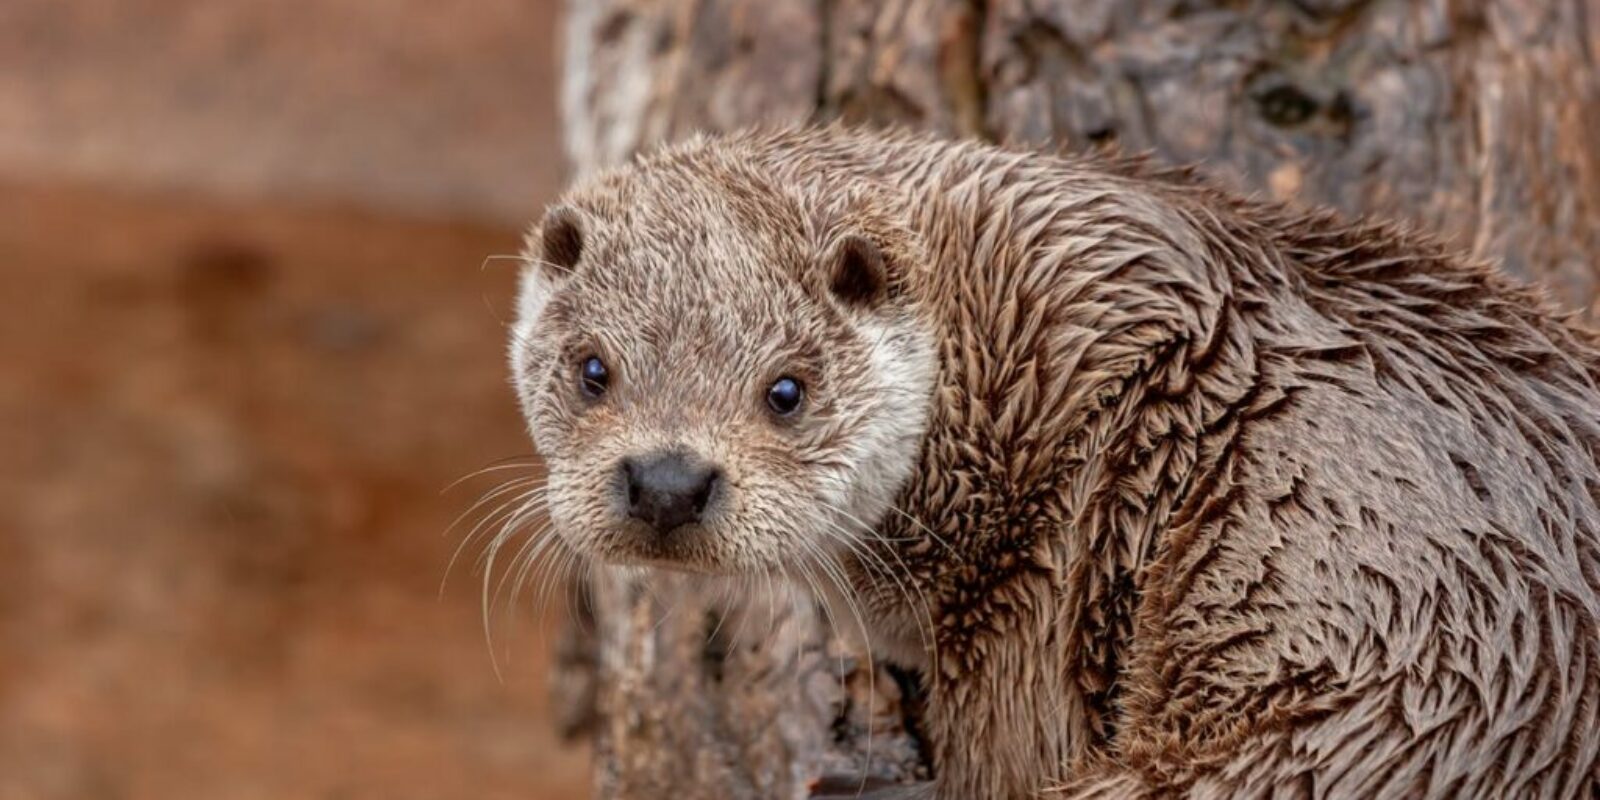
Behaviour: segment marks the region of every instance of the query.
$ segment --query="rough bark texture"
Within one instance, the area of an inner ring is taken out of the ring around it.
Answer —
[[[1050,4],[1025,0],[593,0],[568,4],[563,105],[569,155],[580,173],[615,163],[645,147],[699,130],[841,118],[1026,144],[1149,150],[1172,162],[1198,162],[1227,185],[1269,196],[1416,221],[1524,278],[1543,282],[1561,305],[1595,318],[1600,280],[1600,0],[1309,0],[1241,2],[1098,0]],[[594,629],[570,642],[563,688],[574,730],[595,735],[597,786],[604,796],[797,796],[817,774],[861,770],[871,727],[872,773],[892,781],[926,770],[914,737],[915,704],[893,677],[847,659],[844,681],[821,620],[803,607],[782,618],[769,645],[724,656],[707,647],[707,605],[675,584],[648,591],[610,580],[596,587]]]

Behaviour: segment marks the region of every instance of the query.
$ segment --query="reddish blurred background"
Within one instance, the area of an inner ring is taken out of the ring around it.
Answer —
[[[451,479],[529,449],[502,374],[502,321],[510,306],[513,264],[484,257],[515,252],[519,229],[555,191],[563,171],[554,116],[556,3],[545,0],[342,0],[326,3],[228,0],[6,0],[0,4],[0,679],[0,798],[553,798],[585,795],[586,755],[557,742],[542,684],[549,630],[526,608],[495,615],[500,683],[488,657],[471,557],[438,589],[460,534],[443,532],[490,479],[440,495]]]

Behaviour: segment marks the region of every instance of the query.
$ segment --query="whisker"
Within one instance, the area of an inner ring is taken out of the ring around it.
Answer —
[[[876,569],[883,575],[894,581],[909,603],[912,599],[908,588],[899,578],[886,560],[863,542],[858,540],[835,522],[825,520],[826,526],[820,531],[842,545],[859,559],[863,559],[863,566]],[[902,569],[910,577],[909,567],[891,550]],[[838,511],[824,502],[823,507]]]
[[[444,530],[442,535],[447,534],[456,528],[460,523],[485,504],[498,497],[520,488],[543,488],[531,476],[521,477],[514,476],[496,484],[488,490],[451,522]]]
[[[575,627],[580,625],[578,617],[578,609],[587,587],[583,577],[577,574],[579,567],[587,565],[582,554],[571,548],[562,550],[563,556],[554,587],[563,593],[563,600],[568,624]]]
[[[546,498],[541,494],[535,491],[520,495],[511,503],[518,503],[511,514],[505,515],[490,542],[489,547],[498,547],[504,540],[515,534],[515,529],[508,528],[508,524],[512,519],[538,513],[546,508]],[[473,533],[472,536],[481,535],[491,529],[491,525]],[[480,571],[483,567],[484,559],[480,556],[478,567]]]
[[[496,323],[516,337],[515,329],[511,325],[500,313],[494,306],[486,291],[481,295],[481,299],[485,307],[496,322]],[[519,338],[518,343],[526,347],[532,344]]]
[[[572,576],[573,593],[577,595],[577,603],[569,607],[570,614],[582,614],[575,623],[581,628],[594,629],[590,625],[594,617],[595,605],[594,593],[595,573],[600,570],[599,562],[576,551],[568,549],[574,554],[574,562],[581,570]]]
[[[536,580],[539,586],[534,606],[540,620],[548,618],[550,604],[556,597],[558,591],[568,590],[567,581],[578,579],[571,575],[577,566],[582,565],[580,555],[566,544],[553,530],[531,557],[540,563]]]
[[[705,639],[709,642],[714,643],[726,620],[728,608],[733,600],[729,596],[729,586],[733,583],[729,581],[719,586],[719,596],[714,603],[718,613],[718,622]],[[738,578],[743,579],[744,575],[740,574]]]
[[[542,487],[527,488],[523,493],[503,502],[476,524],[456,547],[446,565],[439,587],[439,596],[442,597],[449,578],[453,571],[454,566],[463,550],[483,533],[492,528],[500,518],[515,514],[517,509],[530,498],[538,495]],[[495,492],[494,495],[503,495],[520,487],[515,484]],[[479,505],[491,498],[487,497],[474,505]]]
[[[917,527],[931,538],[948,552],[953,552],[951,546],[930,527],[912,515],[893,504],[889,504],[888,509],[897,513]]]
[[[865,751],[865,762],[862,772],[862,781],[857,793],[864,791],[871,764],[874,727],[876,664],[872,651],[871,638],[858,605],[837,562],[821,551],[814,542],[802,539],[810,551],[821,557],[816,562],[824,574],[838,590],[840,598],[844,600],[848,609],[853,615],[862,638],[864,653],[866,658],[869,695],[865,716],[867,731],[867,743]],[[841,685],[844,679],[843,655],[841,652],[840,663]]]
[[[524,592],[528,589],[530,580],[539,564],[539,558],[552,534],[551,524],[547,521],[532,533],[520,553],[514,569],[514,579],[508,605],[514,609],[518,607]]]
[[[482,586],[480,597],[482,624],[486,647],[491,660],[491,666],[498,682],[504,685],[504,679],[501,673],[494,650],[492,628],[490,624],[490,616],[489,579],[486,573]],[[495,553],[495,548],[491,548],[488,554],[489,567],[492,569]]]
[[[671,606],[654,625],[651,630],[652,634],[656,633],[665,623],[669,619],[674,615],[681,606],[685,599],[687,593],[680,586],[675,599]]]
[[[796,564],[814,599],[818,601],[832,637],[840,629],[832,607],[832,603],[828,593],[819,586],[811,566],[823,554],[813,544],[800,540],[806,558]],[[841,695],[847,694],[844,682],[844,671],[843,653],[841,652],[838,665]]]
[[[498,599],[500,588],[504,583],[503,577],[491,595],[491,584],[496,583],[493,579],[495,562],[503,546],[519,530],[529,516],[542,508],[542,497],[533,497],[531,491],[517,508],[503,522],[486,549],[484,559],[485,563],[480,598],[481,613],[486,645],[490,655],[492,667],[498,681],[503,684],[504,679],[495,654],[491,620],[494,601]]]
[[[446,576],[465,547],[504,521],[519,512],[528,501],[535,499],[543,500],[542,487],[530,487],[512,497],[504,500],[472,527],[458,545],[447,565]]]
[[[571,274],[570,268],[541,259],[530,256],[503,254],[492,254],[485,257],[480,265],[480,271],[484,270],[491,261],[513,261],[528,265],[537,265]]]
[[[512,558],[495,591],[496,601],[503,592],[507,598],[504,605],[504,613],[507,627],[514,628],[517,621],[518,602],[523,580],[531,563],[530,552],[540,540],[540,531],[534,531],[527,539]],[[508,640],[504,650],[508,663],[512,663],[512,642]],[[509,582],[510,590],[506,593],[505,588]]]
[[[530,469],[537,465],[537,459],[533,456],[512,456],[492,462],[486,466],[468,473],[454,480],[439,491],[442,496],[463,483],[474,478],[491,472],[525,468]]]
[[[937,638],[932,629],[932,610],[926,598],[917,592],[912,592],[905,582],[901,581],[885,560],[872,549],[829,520],[823,520],[834,530],[823,529],[824,533],[833,536],[835,540],[843,542],[847,549],[858,556],[872,556],[882,573],[893,581],[902,598],[913,608],[921,611],[917,627],[919,637],[924,648],[937,660],[938,646]],[[872,531],[857,517],[824,502],[825,507],[864,527],[871,538]],[[893,547],[887,549],[905,573],[908,580],[914,580],[909,568]],[[872,566],[872,562],[863,561],[863,566]]]

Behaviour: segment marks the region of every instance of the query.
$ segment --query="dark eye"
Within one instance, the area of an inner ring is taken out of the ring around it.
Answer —
[[[591,398],[598,398],[604,394],[609,382],[609,370],[601,359],[596,356],[590,356],[581,361],[579,370],[580,387],[584,394]]]
[[[773,412],[781,416],[786,416],[795,412],[801,404],[804,398],[804,389],[801,383],[795,379],[785,376],[778,379],[769,388],[767,394],[767,403]]]

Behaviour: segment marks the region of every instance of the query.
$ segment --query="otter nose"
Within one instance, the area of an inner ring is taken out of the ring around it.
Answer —
[[[629,458],[623,460],[622,469],[629,507],[629,515],[652,525],[658,533],[664,534],[682,525],[698,521],[721,480],[721,471],[685,453],[674,451],[640,460]]]

